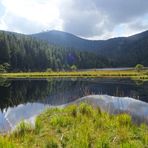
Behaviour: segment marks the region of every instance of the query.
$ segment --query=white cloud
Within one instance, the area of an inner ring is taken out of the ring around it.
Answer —
[[[7,23],[10,21],[7,19],[11,19],[12,20],[14,16],[16,19],[16,15],[19,18],[21,18],[27,21],[28,21],[35,23],[31,25],[34,25],[29,27],[33,28],[31,27],[38,25],[36,26],[41,26],[41,30],[51,28],[62,30],[62,21],[59,17],[59,13],[58,2],[57,0],[2,0],[2,3],[6,9],[5,14],[5,22]],[[22,32],[24,32],[23,29]],[[15,22],[14,23],[15,25]],[[21,26],[20,27],[21,29]]]
[[[39,32],[45,30],[53,30],[51,29],[61,30],[72,33],[79,36],[91,39],[104,39],[112,37],[121,36],[127,36],[148,29],[148,8],[147,10],[148,0],[132,0],[128,1],[120,0],[0,0],[0,29],[19,32],[28,34],[33,33]]]

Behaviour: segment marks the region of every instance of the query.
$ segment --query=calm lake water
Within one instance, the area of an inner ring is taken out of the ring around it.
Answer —
[[[6,131],[15,126],[19,121],[23,119],[27,119],[31,120],[48,106],[57,106],[66,104],[74,101],[81,97],[93,94],[96,94],[123,97],[129,97],[147,102],[148,102],[148,83],[140,83],[129,80],[101,79],[41,79],[43,80],[36,79],[26,80],[22,79],[12,80],[0,79],[0,110],[1,108],[0,115],[0,132]]]

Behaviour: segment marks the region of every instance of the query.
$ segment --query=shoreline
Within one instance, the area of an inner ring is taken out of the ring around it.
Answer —
[[[63,71],[57,72],[25,72],[7,73],[0,73],[0,78],[8,78],[12,79],[23,78],[31,78],[29,79],[36,78],[38,79],[43,78],[118,78],[129,78],[133,80],[135,80],[148,81],[148,72],[147,70],[143,70],[139,72],[135,70],[104,70],[106,71],[100,70],[96,70],[92,71],[73,71],[61,72]]]

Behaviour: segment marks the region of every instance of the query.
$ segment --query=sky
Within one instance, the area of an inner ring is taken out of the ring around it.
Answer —
[[[4,30],[16,32],[26,34],[31,34],[49,30],[58,30],[68,32],[84,38],[91,39],[106,39],[121,36],[127,36],[135,34],[143,31],[148,30],[148,0],[0,0],[0,30]]]

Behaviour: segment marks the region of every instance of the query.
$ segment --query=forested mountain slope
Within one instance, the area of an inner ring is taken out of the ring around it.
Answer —
[[[95,46],[102,45],[102,43],[105,41],[93,41],[80,38],[72,34],[60,31],[53,30],[51,31],[43,32],[35,34],[33,34],[30,36],[46,41],[50,44],[53,44],[65,47],[71,47],[76,49],[79,50],[87,51],[96,48]]]
[[[143,66],[148,66],[148,31],[132,36],[128,37],[123,37],[106,40],[94,41],[82,39],[68,33],[66,33],[55,31],[41,33],[42,37],[38,37],[40,34],[32,36],[9,32],[4,31],[0,31],[0,70],[6,67],[11,71],[44,71],[48,69],[57,70],[68,70],[72,65],[76,65],[77,69],[99,68],[104,67],[127,67],[134,66],[138,63],[145,65]]]
[[[79,69],[86,68],[94,68],[105,67],[110,65],[107,59],[104,58],[93,53],[87,52],[77,51],[73,49],[69,48],[65,48],[54,45],[50,45],[44,41],[38,40],[26,35],[14,33],[10,32],[0,31],[0,64],[1,68],[6,65],[10,65],[9,71],[44,71],[48,68],[52,68],[50,69],[55,70],[70,69],[71,65],[76,65]]]
[[[96,53],[96,54],[104,56],[108,58],[113,63],[112,66],[118,66],[116,67],[125,66],[133,66],[138,63],[145,64],[143,65],[148,66],[148,58],[147,60],[148,54],[148,31],[143,32],[132,36],[127,37],[111,38],[113,39],[93,41],[94,40],[85,40],[71,34],[59,31],[51,31],[47,32],[43,32],[36,34],[32,35],[32,36],[42,40],[46,41],[51,44],[54,44],[59,45],[63,47],[71,47],[76,49],[80,51],[87,51]]]

